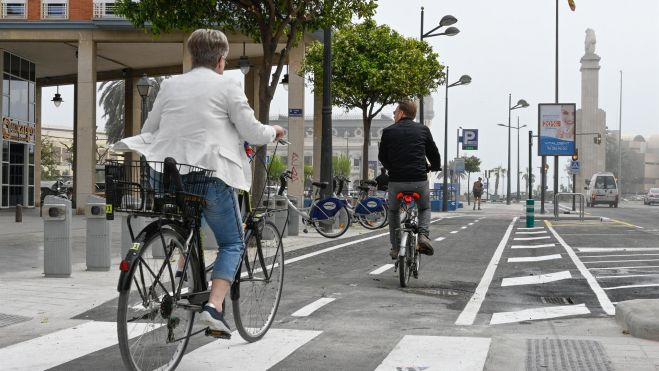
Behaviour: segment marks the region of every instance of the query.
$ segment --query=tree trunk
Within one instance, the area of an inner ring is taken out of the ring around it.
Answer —
[[[251,192],[252,196],[252,200],[257,202],[261,199],[266,183],[266,159],[267,145],[259,147],[254,158],[253,179]],[[269,125],[269,110],[271,102],[269,98],[268,86],[270,82],[270,72],[273,67],[265,62],[263,68],[260,72],[259,91],[259,107],[258,118],[261,123],[265,125]],[[253,204],[253,207],[260,207],[260,205]]]
[[[368,165],[369,155],[368,155],[370,143],[370,132],[372,120],[366,113],[365,108],[363,111],[363,136],[364,136],[362,152],[362,180],[368,180],[368,172],[369,168]]]

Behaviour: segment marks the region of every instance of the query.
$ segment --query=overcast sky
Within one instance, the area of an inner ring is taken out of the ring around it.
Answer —
[[[508,93],[512,94],[513,103],[522,98],[529,102],[530,107],[513,111],[512,121],[528,125],[537,132],[537,103],[554,103],[555,86],[555,0],[446,0],[442,1],[396,0],[380,0],[375,20],[379,23],[388,25],[405,36],[420,37],[420,7],[425,6],[425,32],[435,27],[443,15],[450,14],[459,19],[455,25],[461,32],[453,37],[440,36],[426,39],[439,55],[440,62],[450,66],[450,83],[454,82],[463,74],[469,74],[473,79],[471,85],[449,88],[449,160],[455,156],[457,126],[479,129],[479,150],[467,152],[483,159],[482,169],[490,169],[500,165],[506,166],[507,129],[496,125],[508,121]],[[620,70],[623,71],[622,106],[622,135],[644,135],[659,134],[659,0],[616,1],[612,0],[576,0],[576,11],[570,11],[566,0],[559,0],[559,102],[576,104],[579,109],[581,93],[580,59],[584,54],[585,29],[593,28],[597,41],[596,52],[601,58],[599,80],[599,107],[606,111],[608,129],[617,129],[619,125]],[[72,120],[72,91],[65,87],[60,89],[65,102],[59,110],[52,109],[49,101],[55,91],[43,90],[43,125],[69,125]],[[445,90],[443,86],[433,95],[435,115],[431,129],[435,140],[443,154]],[[278,89],[270,114],[286,113],[287,107],[285,91]],[[524,127],[521,137],[521,169],[526,168],[528,130]],[[307,93],[305,113],[310,114],[313,108],[311,96]],[[513,129],[513,169],[516,168],[516,137]],[[566,183],[566,175],[561,164],[561,183]],[[534,157],[534,169],[539,166],[539,158]],[[392,107],[383,111],[391,115]]]

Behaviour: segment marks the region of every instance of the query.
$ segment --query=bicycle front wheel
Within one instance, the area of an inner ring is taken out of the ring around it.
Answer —
[[[350,216],[346,206],[342,206],[333,216],[322,219],[313,219],[312,222],[314,227],[318,233],[327,238],[336,238],[344,234],[350,226]]]
[[[174,225],[158,226],[154,223],[146,227],[138,236],[136,240],[138,250],[132,268],[125,279],[129,282],[120,292],[118,307],[117,326],[119,346],[126,369],[137,371],[150,370],[174,370],[180,361],[187,346],[194,321],[194,312],[183,307],[188,301],[181,299],[181,295],[191,292],[200,286],[195,267],[198,263],[196,259],[190,258],[186,267],[184,267],[184,252],[185,239],[182,234],[182,229]],[[175,277],[177,269],[186,272],[179,278]]]
[[[239,277],[234,282],[231,289],[232,306],[236,328],[243,339],[249,342],[257,341],[263,337],[274,321],[282,293],[284,274],[284,251],[280,233],[273,222],[267,221],[257,221],[257,230],[248,231],[244,254]]]

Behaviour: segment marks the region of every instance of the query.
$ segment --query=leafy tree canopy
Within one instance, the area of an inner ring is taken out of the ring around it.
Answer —
[[[478,172],[480,172],[480,167],[481,161],[478,157],[474,156],[469,156],[471,157],[465,157],[465,171],[469,173]]]

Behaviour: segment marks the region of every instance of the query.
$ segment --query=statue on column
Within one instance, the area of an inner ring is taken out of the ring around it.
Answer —
[[[585,45],[585,53],[588,54],[595,54],[596,38],[595,33],[593,29],[588,28],[585,32],[586,32]]]

